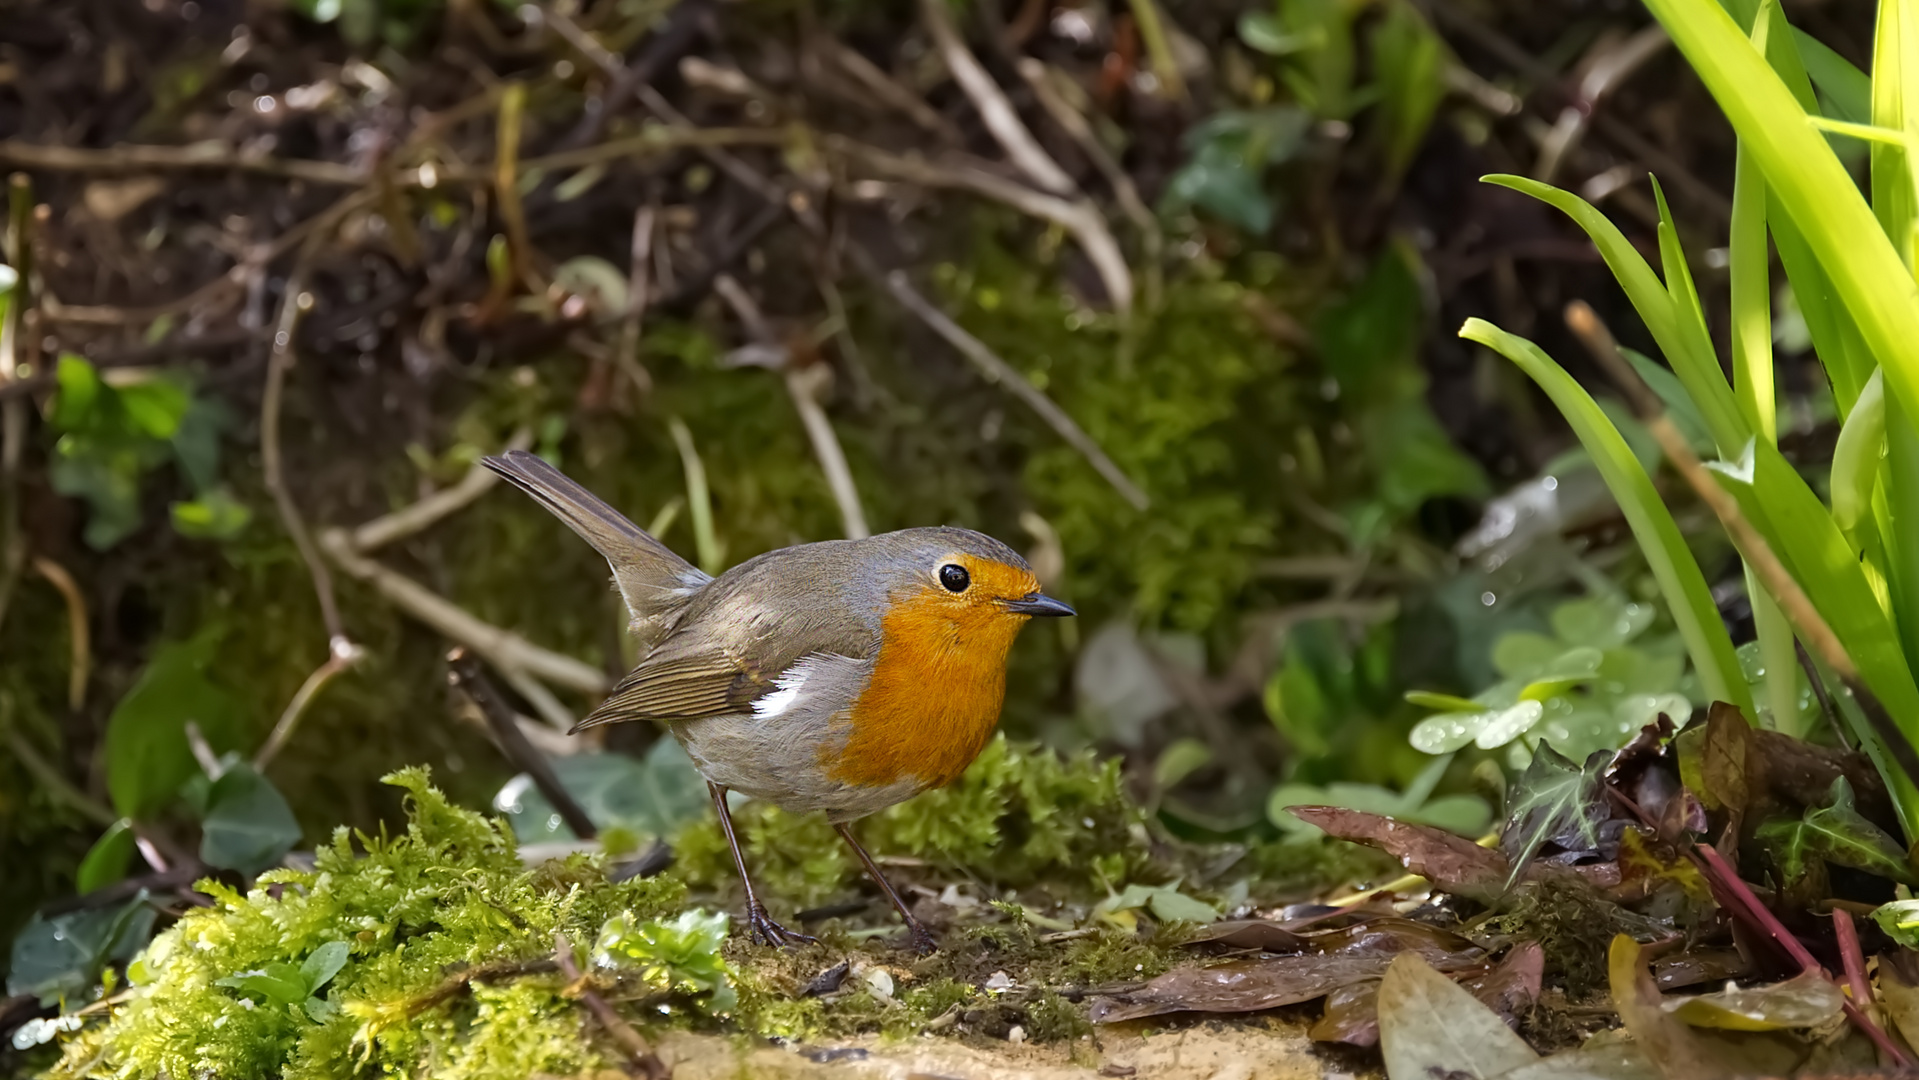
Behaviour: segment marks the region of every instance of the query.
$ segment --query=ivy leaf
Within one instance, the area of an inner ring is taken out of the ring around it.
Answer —
[[[77,872],[75,891],[83,896],[123,879],[135,847],[135,838],[130,819],[122,818],[109,827],[88,851]]]
[[[1610,751],[1594,751],[1580,767],[1542,741],[1525,773],[1518,781],[1508,799],[1508,817],[1501,835],[1500,849],[1512,864],[1505,887],[1510,889],[1543,846],[1550,841],[1566,848],[1594,849],[1600,844],[1599,829],[1609,816],[1601,784],[1603,770],[1614,754]]]
[[[106,964],[130,958],[151,936],[155,913],[147,903],[147,893],[143,889],[135,898],[116,908],[86,909],[49,917],[37,914],[21,929],[12,944],[7,990],[10,995],[34,995],[50,1005],[62,997],[77,996],[92,988]]]
[[[1908,885],[1916,883],[1915,875],[1897,841],[1857,812],[1850,783],[1842,776],[1834,779],[1828,807],[1808,808],[1800,820],[1774,821],[1761,826],[1754,835],[1774,852],[1781,872],[1792,882],[1808,872],[1809,859],[1817,858],[1833,864],[1866,871]]]
[[[236,763],[223,772],[210,787],[207,813],[202,825],[201,859],[210,866],[235,870],[251,876],[275,865],[301,837],[301,830],[284,798],[272,784],[248,765]]]
[[[663,836],[704,813],[709,799],[705,784],[676,740],[658,740],[643,759],[617,754],[583,754],[560,758],[552,763],[559,781],[601,829],[620,825],[649,836]],[[530,843],[571,838],[571,833],[527,775],[523,774],[510,780],[495,796],[494,808],[507,815],[521,843]]]
[[[185,723],[192,721],[216,750],[234,744],[239,722],[238,706],[227,692],[209,680],[205,672],[224,633],[219,626],[210,626],[188,641],[162,644],[135,683],[115,707],[108,721],[105,743],[107,787],[116,812],[140,820],[163,808],[198,770],[185,735]]]

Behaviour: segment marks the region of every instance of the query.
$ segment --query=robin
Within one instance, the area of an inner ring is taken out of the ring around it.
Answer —
[[[793,812],[823,811],[903,918],[914,949],[930,952],[936,945],[851,832],[850,822],[953,781],[972,763],[996,727],[1003,702],[1007,654],[1029,617],[1071,616],[1074,609],[1044,593],[1026,561],[1005,544],[972,530],[944,527],[906,529],[863,539],[810,543],[764,553],[712,578],[533,453],[514,451],[483,463],[544,505],[605,557],[630,615],[642,658],[575,730],[640,719],[666,724],[706,780],[745,889],[752,936],[772,946],[814,941],[773,921],[752,887],[725,796],[734,790]]]

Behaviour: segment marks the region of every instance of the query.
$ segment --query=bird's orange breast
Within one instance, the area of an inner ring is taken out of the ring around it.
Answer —
[[[1008,613],[991,603],[958,607],[929,588],[923,594],[904,597],[882,619],[881,645],[870,681],[850,710],[851,736],[836,758],[825,762],[836,780],[860,786],[885,786],[912,776],[929,788],[951,783],[974,760],[995,728],[1004,701],[1006,656],[1025,619]]]

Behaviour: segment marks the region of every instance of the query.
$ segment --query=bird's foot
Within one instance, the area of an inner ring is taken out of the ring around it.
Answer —
[[[814,937],[786,929],[771,918],[763,905],[756,902],[748,906],[747,916],[750,928],[750,937],[755,942],[776,947],[795,947],[818,942]]]
[[[922,924],[914,919],[907,922],[906,948],[919,955],[924,956],[937,952],[940,946],[933,934]]]

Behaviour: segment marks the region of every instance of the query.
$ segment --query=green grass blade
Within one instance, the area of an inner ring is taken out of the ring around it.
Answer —
[[[1763,174],[1742,145],[1736,152],[1732,216],[1728,246],[1730,333],[1735,398],[1756,438],[1777,445],[1775,383],[1770,303],[1770,264],[1767,225],[1767,196]],[[1798,666],[1792,628],[1776,601],[1762,587],[1749,566],[1744,573],[1761,660],[1763,699],[1775,729],[1799,736]],[[1773,30],[1776,7],[1768,2],[1753,21],[1752,38],[1756,47],[1771,53],[1766,44]]]
[[[1882,478],[1887,520],[1880,521],[1885,549],[1885,569],[1896,623],[1906,631],[1903,640],[1908,665],[1919,671],[1919,434],[1902,402],[1890,399],[1886,401],[1886,456]]]
[[[1840,529],[1858,546],[1859,541],[1854,535],[1870,509],[1881,469],[1885,446],[1886,420],[1882,373],[1875,372],[1842,426],[1834,448],[1829,485],[1833,518]]]
[[[1545,391],[1566,418],[1618,502],[1662,590],[1706,693],[1716,700],[1730,701],[1751,713],[1752,704],[1739,663],[1704,576],[1665,504],[1621,435],[1590,395],[1533,343],[1477,318],[1467,320],[1459,335],[1495,350],[1515,363]]]
[[[1834,633],[1867,684],[1886,707],[1907,737],[1919,745],[1919,692],[1893,624],[1877,598],[1855,552],[1823,504],[1791,464],[1774,447],[1756,442],[1739,467],[1715,466],[1721,485],[1738,499],[1743,514],[1758,529]]]
[[[1869,122],[1871,111],[1871,80],[1867,75],[1828,46],[1794,27],[1792,34],[1805,72],[1830,107],[1829,114],[1835,119],[1861,123]]]
[[[1706,85],[1765,174],[1768,183],[1832,281],[1836,293],[1854,317],[1866,346],[1887,370],[1887,388],[1910,413],[1919,414],[1919,289],[1853,182],[1818,131],[1809,122],[1801,104],[1722,8],[1708,0],[1645,0]]]
[[[1871,126],[1883,132],[1904,133],[1910,120],[1919,120],[1919,111],[1908,98],[1919,85],[1919,67],[1914,66],[1914,38],[1919,22],[1900,0],[1883,0],[1878,9],[1871,90]],[[1913,181],[1906,146],[1877,137],[1870,142],[1872,208],[1883,229],[1908,267],[1914,263],[1911,239],[1915,208]]]
[[[1575,194],[1523,177],[1500,174],[1482,178],[1487,182],[1527,194],[1562,211],[1587,232],[1687,390],[1717,446],[1738,448],[1751,436],[1716,359],[1702,323],[1682,318],[1670,292],[1619,229],[1602,213]],[[1684,266],[1682,254],[1677,263]]]

